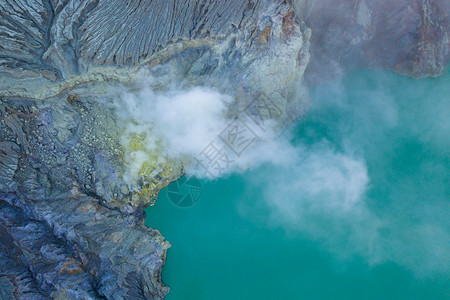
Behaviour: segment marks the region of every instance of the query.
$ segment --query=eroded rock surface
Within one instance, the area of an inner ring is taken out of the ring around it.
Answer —
[[[0,0],[0,294],[2,298],[43,299],[162,299],[169,290],[161,283],[160,274],[169,245],[157,231],[144,227],[142,210],[162,188],[182,174],[184,168],[177,161],[153,167],[131,186],[124,179],[126,149],[120,139],[123,129],[114,104],[119,96],[110,88],[119,86],[132,92],[141,88],[143,75],[152,77],[151,88],[162,91],[175,82],[183,87],[208,86],[231,95],[235,101],[229,105],[228,117],[239,118],[249,106],[254,117],[272,120],[273,130],[281,130],[304,112],[308,106],[302,79],[307,65],[309,77],[331,75],[341,70],[364,66],[388,68],[418,77],[440,75],[448,62],[448,1],[436,0],[368,1],[248,0],[156,0],[152,1],[78,0]],[[130,147],[139,148],[139,141],[132,141]],[[270,111],[267,102],[277,108]]]
[[[22,299],[94,299],[98,298],[123,299],[162,298],[169,290],[160,282],[160,271],[164,262],[165,252],[169,245],[158,232],[142,227],[140,218],[127,216],[101,206],[93,199],[81,194],[60,198],[48,198],[35,201],[20,199],[13,195],[1,194],[0,199],[0,260],[2,264],[0,271],[0,294],[4,300],[16,297]]]
[[[150,298],[162,298],[169,290],[160,282],[160,272],[165,259],[165,253],[169,245],[158,232],[143,226],[143,213],[132,209],[125,198],[131,196],[118,191],[102,190],[117,186],[108,181],[117,178],[118,169],[114,169],[110,164],[120,165],[118,147],[109,136],[115,127],[108,127],[107,112],[101,113],[97,103],[89,105],[89,100],[82,101],[70,99],[38,102],[27,100],[2,101],[0,116],[0,148],[2,176],[0,183],[0,262],[0,285],[4,298],[39,299],[55,298],[66,299],[97,298],[106,297],[111,299]],[[114,208],[98,193],[115,197],[123,211]],[[119,193],[121,201],[117,200]]]
[[[168,245],[158,231],[144,227],[142,210],[163,187],[182,174],[183,166],[179,164],[162,165],[144,174],[132,187],[123,180],[125,150],[120,140],[123,127],[117,116],[115,101],[120,96],[110,89],[119,86],[132,92],[141,88],[143,73],[152,76],[152,89],[163,90],[173,82],[182,82],[183,87],[207,85],[231,95],[235,100],[229,107],[229,118],[238,118],[252,102],[254,116],[274,120],[274,127],[280,130],[308,107],[301,79],[309,59],[309,30],[295,13],[289,1],[276,0],[214,1],[200,0],[180,1],[40,0],[36,1],[0,0],[0,284],[1,298],[39,299],[43,298],[74,299],[162,299],[169,290],[161,283],[160,274]],[[264,108],[267,101],[277,106],[276,115]],[[133,141],[131,147],[139,147]]]
[[[430,76],[438,76],[444,73],[449,58],[450,2],[446,0],[402,0],[394,1],[372,0],[296,0],[294,3],[297,11],[312,31],[311,46],[311,58],[307,73],[308,79],[315,80],[332,77],[351,69],[364,67],[375,68],[386,68],[404,74],[419,78]]]

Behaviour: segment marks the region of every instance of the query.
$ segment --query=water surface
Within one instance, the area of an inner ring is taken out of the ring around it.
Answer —
[[[342,80],[318,86],[312,91],[313,107],[309,114],[280,139],[288,139],[298,156],[290,165],[278,166],[270,163],[215,181],[202,181],[203,191],[201,200],[191,208],[181,209],[169,202],[166,189],[162,191],[155,206],[147,209],[146,225],[159,229],[171,244],[162,276],[163,282],[172,288],[166,299],[449,299],[449,238],[448,233],[450,160],[449,73],[437,79],[416,80],[389,72],[361,70],[348,74]]]

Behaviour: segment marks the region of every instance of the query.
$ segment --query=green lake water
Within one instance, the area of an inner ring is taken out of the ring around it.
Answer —
[[[309,114],[280,139],[287,139],[298,156],[291,164],[281,166],[269,163],[214,181],[203,180],[202,198],[192,208],[178,208],[169,201],[166,188],[161,192],[155,206],[146,209],[146,225],[158,229],[171,244],[162,274],[162,281],[172,289],[166,299],[449,299],[449,248],[450,144],[450,72],[440,78],[416,80],[385,71],[358,70],[350,73],[340,80],[315,87],[311,92],[313,106]]]

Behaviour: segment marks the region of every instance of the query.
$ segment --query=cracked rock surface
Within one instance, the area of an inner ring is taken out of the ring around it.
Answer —
[[[0,299],[163,299],[170,289],[161,282],[161,272],[169,244],[157,230],[145,227],[143,209],[163,187],[184,173],[181,165],[164,166],[137,181],[133,189],[123,180],[125,148],[120,141],[123,126],[117,117],[117,106],[112,104],[119,96],[111,92],[111,87],[122,87],[134,92],[141,86],[143,73],[152,76],[151,89],[163,90],[175,82],[182,82],[185,87],[208,86],[231,95],[235,101],[229,107],[229,118],[238,118],[251,103],[253,117],[271,120],[275,130],[281,130],[307,110],[308,102],[303,82],[304,74],[334,74],[336,70],[363,66],[388,68],[417,77],[441,75],[448,61],[448,0],[359,1],[257,0],[130,0],[0,0]],[[267,103],[275,104],[277,111],[267,110]]]
[[[255,105],[253,113],[275,121],[279,129],[291,122],[308,106],[300,80],[308,62],[310,31],[295,13],[290,1],[166,0],[147,1],[75,0],[0,0],[0,298],[5,299],[161,299],[170,291],[161,281],[161,271],[169,244],[158,231],[144,226],[144,214],[142,210],[162,188],[182,174],[182,166],[178,165],[165,168],[139,181],[132,190],[124,180],[124,148],[120,140],[123,127],[117,117],[117,106],[113,105],[118,95],[110,92],[111,87],[119,86],[131,91],[139,89],[143,74],[150,74],[154,79],[152,88],[162,90],[174,82],[182,82],[186,87],[206,85],[231,94],[235,100],[229,111],[230,117],[238,117],[250,103],[277,103],[277,115],[257,110],[261,106]]]

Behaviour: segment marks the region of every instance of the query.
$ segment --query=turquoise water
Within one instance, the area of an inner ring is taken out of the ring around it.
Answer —
[[[155,206],[147,209],[146,225],[159,229],[171,244],[162,276],[163,282],[172,288],[166,299],[449,299],[449,242],[448,227],[450,188],[449,82],[450,73],[436,79],[415,80],[389,72],[360,70],[349,74],[341,80],[316,87],[311,91],[313,106],[309,114],[279,140],[287,139],[296,155],[287,166],[267,163],[247,171],[214,181],[203,181],[202,199],[192,207],[183,209],[174,206],[168,199],[166,190],[162,191]]]

